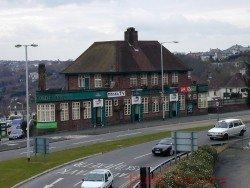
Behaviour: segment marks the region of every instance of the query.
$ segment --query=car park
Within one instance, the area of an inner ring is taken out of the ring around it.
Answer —
[[[110,170],[104,169],[96,169],[91,171],[87,174],[86,175],[82,181],[81,188],[107,188],[112,187],[113,182],[114,178],[113,175]]]
[[[163,139],[156,144],[152,149],[152,153],[155,155],[159,156],[160,155],[170,155],[170,156],[174,154],[173,146],[172,141],[170,138],[168,139]]]
[[[210,129],[207,134],[211,140],[216,139],[228,139],[232,136],[237,136],[235,135],[243,136],[245,131],[246,131],[246,125],[241,121],[243,120],[237,119],[224,119],[226,120],[221,120],[217,122],[217,124],[213,127],[215,128]]]

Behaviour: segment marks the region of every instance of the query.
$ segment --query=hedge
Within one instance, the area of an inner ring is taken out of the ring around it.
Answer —
[[[215,186],[215,181],[213,177],[214,168],[218,158],[218,155],[216,150],[210,146],[203,146],[198,149],[198,150],[194,152],[189,156],[181,161],[176,165],[175,165],[165,173],[161,180],[157,183],[156,187],[159,188],[166,188],[164,187],[173,188],[214,188]]]

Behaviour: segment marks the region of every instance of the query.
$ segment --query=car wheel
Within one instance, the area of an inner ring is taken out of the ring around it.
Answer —
[[[113,188],[113,182],[112,180],[110,187],[108,188]]]
[[[229,135],[227,133],[225,134],[224,134],[223,138],[224,140],[228,140],[229,139]]]
[[[171,157],[174,153],[175,152],[171,149],[169,153],[169,154]]]
[[[214,138],[212,137],[210,137],[210,140],[214,140]]]
[[[242,129],[239,135],[239,136],[243,136],[245,131],[243,130]]]

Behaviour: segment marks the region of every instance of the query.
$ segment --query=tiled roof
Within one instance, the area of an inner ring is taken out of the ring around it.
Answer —
[[[139,41],[135,42],[133,46],[126,41],[109,41],[105,42],[96,42],[92,44],[89,48],[76,59],[74,63],[67,67],[62,73],[67,74],[89,73],[116,72],[124,73],[131,72],[154,72],[161,71],[160,56],[160,43],[157,41]],[[191,69],[184,64],[184,63],[168,50],[163,46],[163,54],[164,70],[169,71],[187,71]]]
[[[236,73],[235,75],[231,77],[231,78],[226,85],[227,88],[234,87],[246,87],[246,82],[242,74],[240,73]]]

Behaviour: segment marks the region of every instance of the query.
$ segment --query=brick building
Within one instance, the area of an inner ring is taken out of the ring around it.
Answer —
[[[124,32],[124,41],[117,41],[95,42],[69,66],[61,73],[65,75],[66,85],[67,90],[46,90],[45,71],[45,66],[39,66],[39,89],[36,94],[38,129],[55,128],[59,130],[77,130],[100,125],[104,126],[108,125],[135,122],[140,122],[149,120],[162,118],[162,110],[164,110],[167,118],[191,115],[203,114],[207,114],[207,93],[208,89],[206,85],[202,85],[192,84],[190,76],[190,69],[167,49],[163,47],[164,76],[161,79],[161,64],[160,43],[157,41],[139,41],[137,31],[133,28],[129,28]],[[161,94],[161,89],[162,79],[164,86],[164,95]]]

